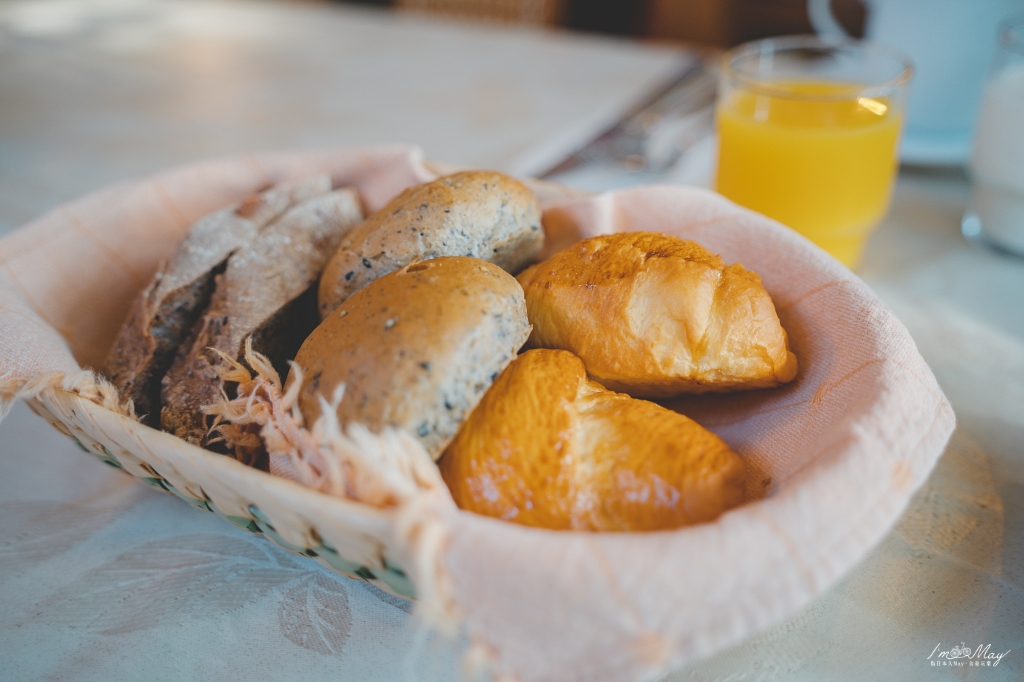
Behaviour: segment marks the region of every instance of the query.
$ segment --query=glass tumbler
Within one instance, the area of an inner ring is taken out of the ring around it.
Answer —
[[[961,225],[966,238],[983,242],[1002,251],[1024,256],[1024,15],[1019,15],[1003,22],[998,31],[998,49],[990,76],[984,90],[969,170],[973,184],[971,201]]]
[[[716,118],[719,145],[715,188],[729,199],[768,216],[802,233],[852,269],[859,263],[867,237],[888,210],[898,163],[898,144],[904,118],[906,88],[913,72],[909,60],[893,50],[867,42],[797,36],[762,40],[741,45],[722,56]]]

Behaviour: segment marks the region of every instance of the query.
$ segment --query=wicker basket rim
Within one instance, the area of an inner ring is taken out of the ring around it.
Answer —
[[[372,522],[390,524],[395,516],[391,509],[383,509],[355,500],[328,495],[295,482],[244,464],[231,457],[200,448],[171,434],[151,427],[107,408],[74,392],[59,388],[48,389],[56,396],[61,396],[87,413],[104,412],[106,416],[115,418],[128,432],[143,440],[163,441],[172,444],[170,451],[194,458],[211,472],[221,473],[231,476],[249,476],[260,483],[261,487],[278,490],[287,494],[305,496],[319,501],[325,510],[335,509],[347,515],[362,515]]]

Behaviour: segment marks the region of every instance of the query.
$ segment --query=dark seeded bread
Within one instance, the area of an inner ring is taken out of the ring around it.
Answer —
[[[418,439],[436,460],[496,377],[513,360],[530,333],[522,289],[513,277],[494,265],[476,258],[446,257],[415,263],[378,279],[349,298],[323,321],[302,345],[294,361],[303,371],[303,383],[298,402],[306,424],[312,425],[321,414],[320,395],[331,401],[337,386],[344,383],[346,392],[336,411],[341,425],[356,421],[375,431],[385,426],[399,427]]]
[[[149,285],[135,301],[127,319],[108,357],[104,371],[124,397],[132,398],[137,413],[151,426],[159,426],[160,381],[169,367],[176,351],[208,304],[213,290],[214,276],[223,270],[230,254],[253,239],[258,232],[296,203],[330,191],[330,179],[326,176],[317,176],[293,183],[283,184],[247,198],[241,203],[206,216],[193,225],[171,261],[163,265]]]
[[[520,182],[499,173],[484,171],[471,171],[454,174],[429,183],[408,189],[346,236],[325,270],[319,289],[320,314],[324,317],[363,286],[418,259],[426,260],[444,256],[469,256],[493,263],[513,275],[532,261],[544,242],[539,205],[533,193]]]
[[[164,429],[194,444],[207,445],[210,421],[201,408],[218,400],[226,386],[216,370],[225,361],[209,348],[215,348],[236,359],[242,359],[245,339],[252,335],[254,349],[268,356],[282,374],[286,364],[318,321],[315,302],[315,290],[320,273],[346,231],[363,220],[357,194],[351,190],[339,190],[316,197],[294,207],[259,233],[253,241],[232,254],[223,273],[218,276],[209,307],[196,324],[191,342],[182,346],[162,382],[162,401],[161,422]]]

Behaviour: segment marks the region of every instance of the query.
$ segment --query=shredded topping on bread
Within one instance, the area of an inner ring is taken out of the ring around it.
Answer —
[[[446,488],[436,467],[418,441],[399,429],[385,428],[377,435],[361,424],[350,424],[342,428],[335,411],[344,394],[344,386],[339,386],[329,401],[322,397],[321,416],[307,429],[297,405],[302,373],[298,365],[291,365],[296,377],[283,392],[279,375],[266,357],[252,350],[251,338],[246,340],[245,359],[255,374],[229,356],[223,356],[227,366],[221,371],[224,381],[238,383],[237,396],[231,400],[224,393],[221,400],[204,408],[204,412],[216,418],[211,431],[217,434],[219,440],[234,448],[257,448],[261,437],[269,454],[271,473],[282,474],[318,491],[382,507],[397,507],[420,492]]]

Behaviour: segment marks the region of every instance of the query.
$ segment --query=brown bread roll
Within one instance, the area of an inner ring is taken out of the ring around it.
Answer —
[[[770,387],[789,382],[797,375],[797,363],[770,297],[756,275],[739,264],[725,266],[721,258],[693,242],[652,232],[631,232],[586,239],[519,274],[518,280],[523,285],[533,331],[527,346],[570,350],[581,358],[592,378],[609,388],[642,397],[665,397],[679,394]]]
[[[316,328],[300,349],[294,360],[303,372],[299,406],[308,427],[321,415],[320,396],[330,401],[340,383],[345,385],[344,397],[336,408],[339,423],[359,422],[375,431],[387,425],[403,429],[418,439],[436,459],[496,376],[510,363],[530,333],[522,291],[516,280],[497,266],[474,258],[446,257],[413,263],[378,279],[351,296]]]
[[[104,371],[123,396],[132,399],[137,413],[151,426],[159,426],[161,379],[169,368],[175,353],[209,303],[215,275],[223,271],[229,256],[290,207],[304,200],[330,191],[330,179],[326,176],[316,176],[299,181],[283,184],[247,198],[239,204],[208,215],[194,224],[170,261],[162,266],[146,289],[137,297],[108,357]]]
[[[582,361],[570,352],[555,350],[529,350],[518,357],[495,381],[439,461],[442,474],[459,508],[525,525],[558,530],[639,531],[665,529],[712,520],[744,500],[745,464],[719,438],[685,416],[646,401],[610,391],[588,379]]]
[[[519,182],[499,173],[484,171],[471,171],[454,174],[429,183],[408,189],[346,236],[324,272],[319,289],[320,312],[323,318],[354,293],[369,283],[418,259],[427,260],[443,256],[468,256],[488,261],[513,274],[527,265],[543,245],[539,205],[533,193]]]
[[[194,444],[207,445],[211,420],[201,409],[219,399],[226,385],[216,369],[225,365],[224,359],[208,349],[213,348],[241,361],[246,337],[252,336],[254,349],[269,357],[281,374],[287,369],[287,361],[318,322],[315,302],[316,284],[320,273],[345,232],[363,219],[358,197],[353,190],[342,189],[315,197],[295,206],[231,255],[224,273],[218,276],[210,305],[194,328],[192,338],[181,347],[162,383],[161,423],[165,430]]]

